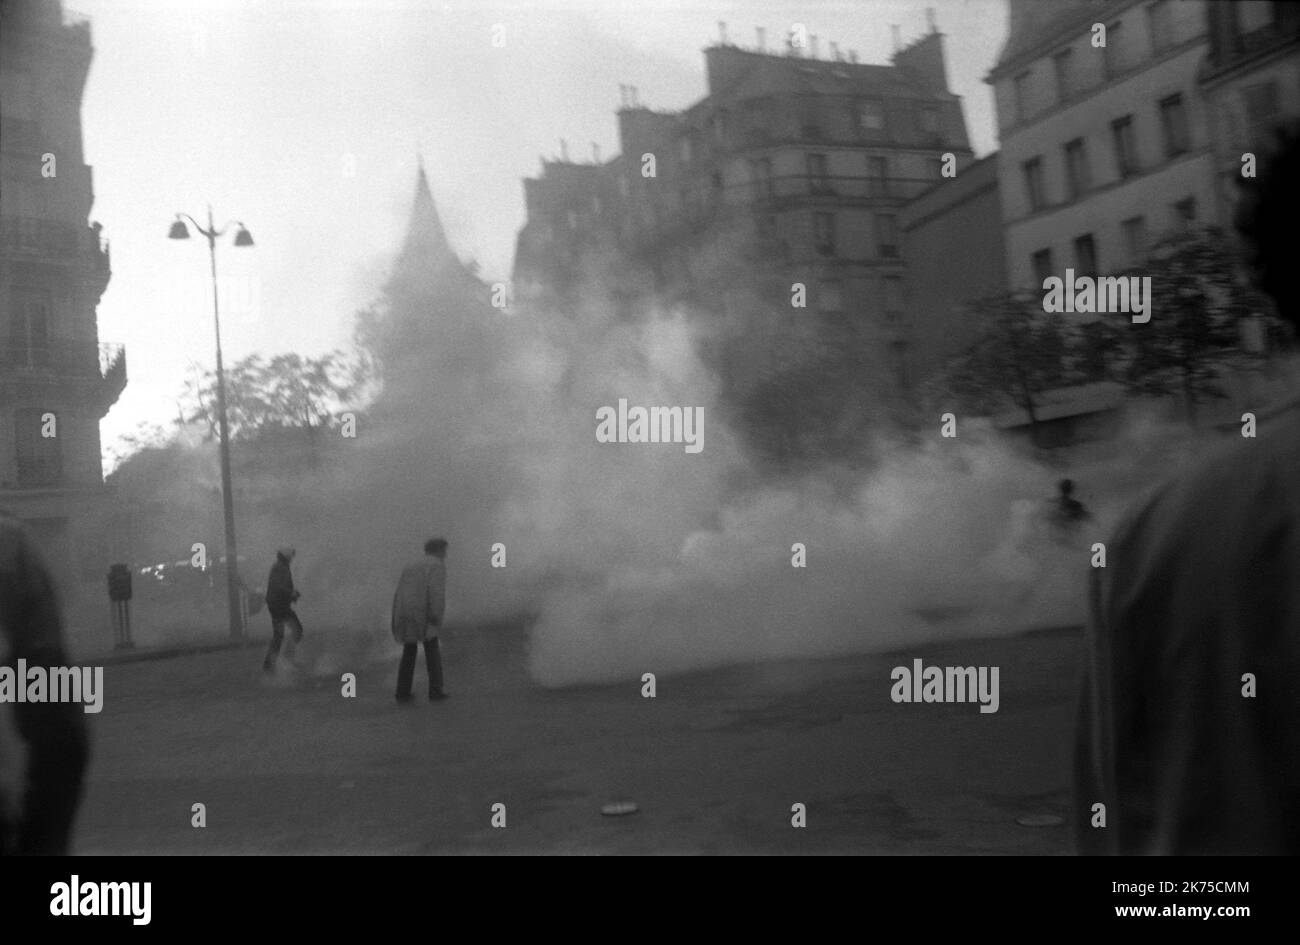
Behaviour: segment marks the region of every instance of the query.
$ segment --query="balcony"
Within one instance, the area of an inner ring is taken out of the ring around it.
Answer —
[[[124,345],[66,340],[27,344],[0,342],[0,385],[59,385],[90,386],[95,400],[106,405],[114,403],[126,385],[126,359]]]
[[[633,227],[628,242],[634,251],[648,251],[657,246],[723,222],[738,213],[774,212],[804,207],[826,210],[857,206],[898,206],[936,185],[939,179],[868,176],[846,176],[797,174],[762,177],[721,187],[712,187],[702,192],[699,199],[681,202],[677,207],[660,207],[656,221],[648,227]]]
[[[99,266],[107,268],[107,242],[94,227],[82,227],[59,221],[26,216],[0,216],[0,252],[6,255],[57,258],[74,258],[93,254]]]

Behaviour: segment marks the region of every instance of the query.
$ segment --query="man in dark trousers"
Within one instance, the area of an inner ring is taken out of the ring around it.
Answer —
[[[1255,409],[1257,436],[1236,436],[1154,491],[1106,541],[1106,567],[1092,569],[1084,683],[1076,742],[1075,825],[1079,852],[1107,854],[1300,854],[1300,634],[1300,397],[1271,410]],[[1294,226],[1300,207],[1300,136],[1285,135],[1273,160],[1262,159],[1260,177],[1246,180],[1238,223],[1258,285],[1275,300],[1279,316],[1300,325],[1300,300],[1294,255]],[[1155,300],[1153,319],[1180,317]]]
[[[301,623],[291,606],[301,595],[294,588],[290,565],[297,552],[293,547],[285,547],[278,550],[276,560],[269,572],[265,597],[266,604],[272,623],[273,636],[264,663],[264,672],[274,672],[276,661],[280,652],[286,624],[292,628],[293,636],[289,652],[291,656],[295,645],[301,642],[303,631]]]
[[[0,720],[6,731],[0,733],[0,854],[60,855],[69,853],[71,834],[89,754],[88,739],[82,704],[71,702],[23,702],[0,704],[0,713],[10,716]],[[60,615],[52,578],[19,522],[0,511],[0,662],[16,673],[20,658],[29,666],[53,667],[70,665],[64,644]],[[4,739],[10,723],[25,747],[26,763],[20,777],[14,779],[19,760]],[[5,785],[16,782],[15,797],[5,797]]]
[[[438,632],[442,624],[445,610],[445,559],[448,543],[443,539],[435,537],[424,544],[425,556],[403,569],[394,598],[392,614],[392,632],[396,641],[403,645],[403,653],[399,669],[396,698],[399,703],[410,703],[416,655],[419,645],[423,642],[429,686],[429,700],[439,700],[447,697],[443,687],[441,658]]]

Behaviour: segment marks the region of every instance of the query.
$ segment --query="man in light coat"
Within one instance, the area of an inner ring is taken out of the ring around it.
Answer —
[[[397,684],[396,698],[399,703],[410,703],[416,655],[419,645],[423,642],[429,686],[429,700],[439,700],[448,697],[443,688],[441,657],[438,631],[442,624],[445,608],[445,559],[448,543],[444,539],[436,538],[424,543],[425,557],[403,569],[394,598],[392,612],[392,634],[403,649]]]

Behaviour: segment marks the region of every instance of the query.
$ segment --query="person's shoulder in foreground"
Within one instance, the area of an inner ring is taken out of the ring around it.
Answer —
[[[1084,685],[1076,750],[1076,830],[1081,853],[1292,853],[1300,851],[1300,688],[1291,684],[1300,672],[1300,402],[1293,401],[1276,410],[1259,412],[1257,437],[1239,437],[1165,483],[1130,516],[1106,544],[1106,567],[1093,569]],[[1271,167],[1247,195],[1239,222],[1260,286],[1276,300],[1279,313],[1293,321],[1300,313],[1286,252],[1300,156],[1299,138],[1287,135]]]

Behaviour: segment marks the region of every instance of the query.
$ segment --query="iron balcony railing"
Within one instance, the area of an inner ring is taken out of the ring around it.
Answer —
[[[625,219],[622,231],[626,240],[640,247],[678,235],[683,230],[698,229],[737,212],[758,212],[787,210],[797,206],[826,211],[847,207],[879,206],[886,209],[895,208],[939,183],[936,178],[810,175],[770,175],[721,187],[697,181],[666,205],[662,197],[655,199],[648,219]]]
[[[94,252],[102,264],[107,264],[108,243],[95,227],[80,227],[67,223],[26,216],[2,216],[0,220],[0,252],[11,254],[50,256],[76,256],[83,252]]]
[[[27,378],[84,380],[97,378],[111,386],[124,385],[126,369],[125,347],[121,344],[68,340],[43,340],[38,343],[0,341],[0,380],[18,377]]]

